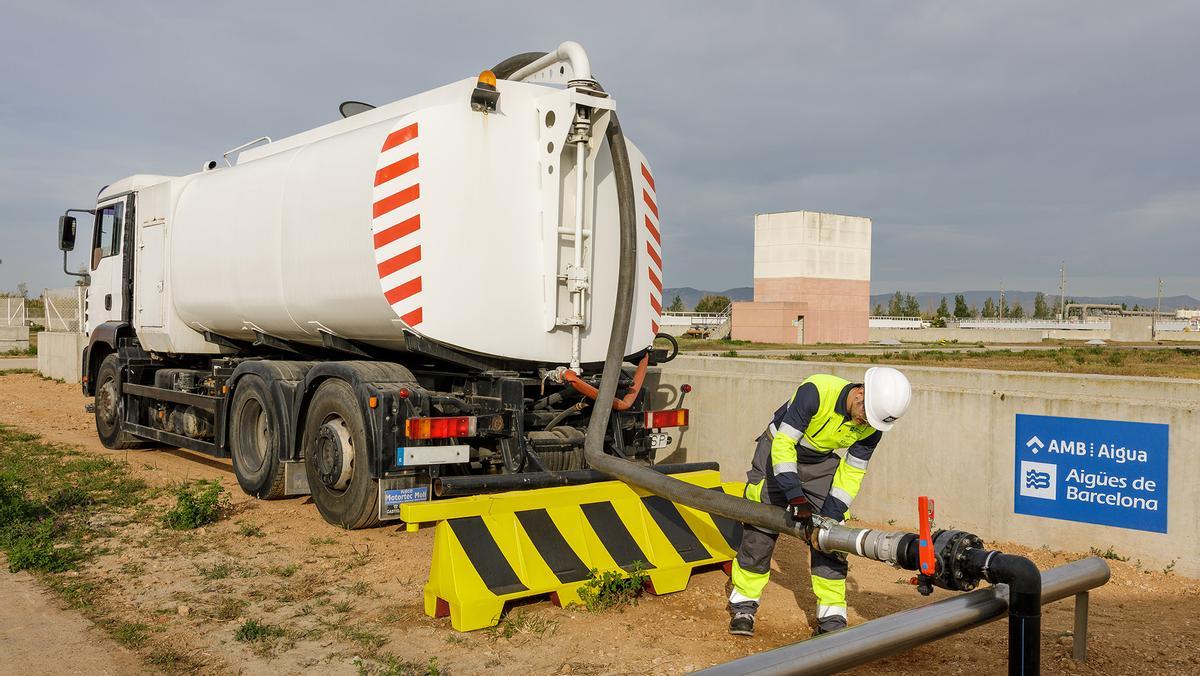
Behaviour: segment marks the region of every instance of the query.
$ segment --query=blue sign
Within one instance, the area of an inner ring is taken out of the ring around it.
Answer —
[[[1160,424],[1018,414],[1016,418],[1014,508],[1016,513],[1163,533],[1167,533],[1168,459],[1169,425]]]
[[[429,490],[427,486],[383,490],[383,498],[385,507],[397,506],[402,503],[428,500]]]

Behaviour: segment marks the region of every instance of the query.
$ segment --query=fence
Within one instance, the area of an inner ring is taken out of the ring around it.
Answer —
[[[36,317],[30,320],[42,324],[47,331],[71,332],[82,331],[85,325],[84,310],[84,298],[87,287],[77,286],[66,289],[44,289],[43,294],[44,315],[39,322]]]
[[[26,302],[24,298],[18,297],[5,297],[0,299],[0,309],[2,309],[2,314],[0,314],[0,325],[7,326],[24,326],[27,320],[26,311]]]

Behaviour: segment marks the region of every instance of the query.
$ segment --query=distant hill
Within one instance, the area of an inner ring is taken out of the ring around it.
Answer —
[[[923,311],[932,306],[935,310],[944,296],[952,311],[955,294],[963,294],[968,306],[982,307],[986,299],[990,297],[995,302],[999,301],[1000,290],[971,290],[973,291],[935,292],[918,292],[912,294],[918,301]],[[1078,303],[1126,304],[1131,309],[1135,304],[1145,308],[1153,308],[1156,303],[1155,297],[1119,296],[1100,297],[1075,295],[1068,293],[1067,298]],[[1185,308],[1194,308],[1200,306],[1200,300],[1188,295],[1178,295],[1162,297],[1162,307],[1164,311]],[[1019,301],[1027,313],[1032,311],[1036,292],[1028,291],[1006,290],[1005,295],[1006,306]],[[872,294],[871,299],[871,308],[880,303],[885,309],[894,294],[894,293]],[[1057,293],[1046,292],[1047,302],[1052,305],[1057,297]]]
[[[663,301],[664,309],[672,303],[675,296],[679,295],[686,309],[691,311],[704,295],[721,295],[729,297],[732,301],[753,300],[753,287],[739,287],[722,291],[712,291],[700,290],[690,287],[682,287],[680,288],[663,288]]]

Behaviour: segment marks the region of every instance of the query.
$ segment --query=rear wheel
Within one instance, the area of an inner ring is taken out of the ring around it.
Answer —
[[[349,529],[364,528],[378,524],[378,481],[370,476],[369,452],[364,416],[351,386],[343,380],[331,379],[320,384],[311,401],[304,422],[303,444],[307,477],[312,496],[322,517],[329,523]]]
[[[281,427],[275,407],[271,406],[270,390],[263,379],[254,375],[246,375],[238,381],[231,406],[230,433],[230,447],[234,472],[243,491],[260,499],[272,499],[283,497],[285,493],[283,464],[280,460]]]
[[[118,363],[116,354],[109,354],[102,362],[96,377],[94,411],[97,433],[103,445],[107,448],[116,450],[135,448],[144,444],[139,438],[124,431],[124,406],[118,391]]]

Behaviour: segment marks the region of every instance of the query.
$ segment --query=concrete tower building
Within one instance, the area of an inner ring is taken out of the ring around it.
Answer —
[[[732,339],[760,342],[812,344],[817,343],[867,343],[870,298],[871,220],[867,218],[803,211],[755,215],[754,301],[733,303]]]

